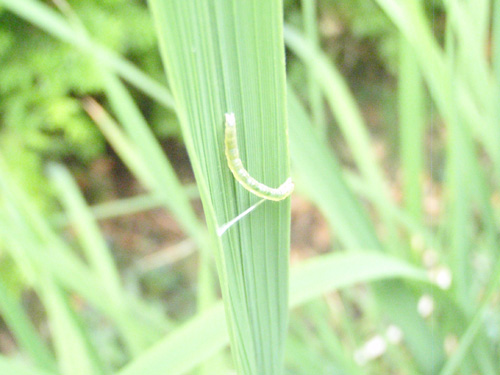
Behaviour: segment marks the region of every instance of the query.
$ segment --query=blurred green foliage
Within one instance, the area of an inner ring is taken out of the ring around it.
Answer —
[[[0,129],[0,145],[18,178],[43,205],[47,196],[46,186],[43,182],[43,162],[49,160],[68,160],[85,165],[106,151],[104,138],[82,108],[80,99],[86,96],[101,96],[103,83],[93,60],[73,47],[54,39],[10,13],[0,9]],[[124,0],[71,0],[67,3],[58,2],[64,15],[77,27],[83,26],[95,40],[126,57],[154,77],[160,80],[164,77],[156,45],[155,33],[145,2]],[[139,100],[150,123],[160,135],[178,135],[178,129],[172,125],[173,114],[169,116],[158,106],[147,106],[150,102],[141,96]],[[53,7],[55,2],[46,1]]]
[[[318,27],[321,40],[321,47],[337,60],[342,62],[341,67],[345,68],[351,66],[355,71],[350,74],[361,73],[361,70],[370,70],[370,65],[379,64],[388,72],[397,75],[399,33],[389,18],[374,1],[358,0],[317,0]],[[285,0],[285,15],[288,23],[302,29],[302,0]],[[435,0],[425,0],[426,9],[436,28],[442,26],[439,21],[443,15],[443,3]],[[442,35],[443,29],[437,34]],[[368,81],[367,85],[373,83]]]

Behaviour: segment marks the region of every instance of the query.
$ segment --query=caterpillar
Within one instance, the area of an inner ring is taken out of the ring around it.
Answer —
[[[237,140],[236,122],[234,113],[225,113],[225,153],[227,160],[228,166],[236,180],[247,190],[255,195],[268,200],[276,201],[280,201],[288,197],[293,191],[294,185],[290,176],[283,184],[282,184],[277,188],[270,187],[258,181],[250,175],[248,171],[244,167],[240,158]]]

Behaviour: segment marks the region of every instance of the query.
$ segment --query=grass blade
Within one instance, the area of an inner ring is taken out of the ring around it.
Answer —
[[[421,220],[423,215],[422,194],[422,190],[424,163],[424,145],[425,125],[426,121],[424,107],[424,88],[418,64],[412,48],[404,37],[400,37],[400,44],[399,81],[398,93],[399,103],[399,121],[401,168],[403,176],[403,195],[407,211],[417,220]]]
[[[285,80],[281,1],[249,1],[245,2],[225,0],[210,4],[196,1],[166,1],[150,0],[157,27],[163,58],[176,101],[178,114],[211,233],[215,236],[216,228],[226,223],[252,205],[257,200],[236,182],[228,169],[224,154],[224,113],[235,113],[238,126],[238,142],[244,164],[254,177],[269,186],[278,187],[289,175],[288,142],[286,135]],[[290,204],[288,200],[281,202],[266,202],[234,226],[219,239],[220,246],[217,253],[219,275],[228,316],[233,354],[240,372],[244,374],[281,374],[282,370],[284,340],[287,323],[287,287],[290,211]]]
[[[322,93],[316,80],[314,77],[314,73],[311,69],[308,73],[307,87],[309,102],[311,109],[313,123],[317,129],[320,136],[327,134],[327,120],[325,114],[325,109],[323,103]],[[311,44],[315,48],[320,48],[320,42],[318,26],[317,9],[318,5],[316,0],[302,0],[301,3],[303,16],[304,32]]]
[[[116,322],[121,328],[127,347],[131,353],[138,353],[151,343],[143,330],[134,330],[135,325],[128,325],[127,320],[127,306],[126,302],[127,296],[122,286],[119,273],[110,250],[93,216],[70,173],[63,166],[52,164],[49,169],[50,176],[56,188],[60,200],[70,218],[90,266],[91,270],[96,276],[106,296],[115,307],[118,314],[115,315]]]
[[[66,297],[59,288],[53,282],[44,275],[40,275],[39,280],[39,294],[47,310],[48,320],[52,335],[61,375],[102,375],[105,373],[103,365],[99,359],[74,311],[70,307]]]
[[[298,32],[288,25],[285,29],[285,36],[287,45],[315,73],[315,78],[320,85],[331,108],[338,121],[339,126],[348,144],[359,169],[364,178],[369,182],[379,195],[382,202],[389,199],[388,188],[381,169],[376,163],[371,152],[370,136],[360,110],[348,86],[341,74],[322,52],[313,48]]]
[[[293,166],[298,185],[325,215],[331,225],[333,231],[338,234],[340,243],[346,248],[358,248],[362,246],[376,248],[380,245],[376,239],[375,231],[362,207],[350,190],[344,180],[340,165],[335,156],[314,132],[313,127],[308,116],[293,90],[289,86],[288,93],[288,107],[290,122],[290,143]]]
[[[346,288],[358,283],[369,282],[377,280],[402,277],[408,280],[428,282],[424,272],[395,258],[380,254],[354,253],[345,254],[330,254],[316,257],[304,264],[292,269],[290,283],[290,306],[294,307],[337,289]],[[199,315],[175,331],[120,371],[116,375],[160,375],[168,372],[169,375],[179,375],[187,373],[226,345],[229,339],[224,318],[224,310],[222,304],[218,304],[209,310]],[[378,267],[371,267],[374,263]]]
[[[50,370],[56,370],[56,363],[54,357],[37,332],[32,323],[20,304],[8,289],[0,274],[0,310],[2,319],[6,324],[12,333],[21,349],[27,353],[35,364],[40,368]]]

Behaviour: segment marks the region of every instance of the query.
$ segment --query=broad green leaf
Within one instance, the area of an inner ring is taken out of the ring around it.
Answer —
[[[216,230],[255,203],[258,199],[238,185],[227,166],[224,153],[224,113],[234,113],[237,125],[239,150],[245,166],[252,176],[270,187],[279,187],[289,176],[289,164],[286,111],[284,50],[282,32],[282,1],[238,1],[232,0],[212,1],[176,0],[172,1],[152,0],[150,3],[157,27],[162,55],[176,103],[176,111],[181,123],[185,142],[190,156],[210,231],[215,236]],[[287,290],[290,213],[290,201],[286,200],[281,202],[266,202],[241,220],[218,239],[217,261],[230,332],[232,351],[239,371],[243,374],[282,374],[283,351],[287,322]]]

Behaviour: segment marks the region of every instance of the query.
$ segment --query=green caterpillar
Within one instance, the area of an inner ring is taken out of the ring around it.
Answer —
[[[279,201],[285,199],[293,192],[294,184],[290,178],[277,188],[272,188],[258,181],[250,175],[248,171],[244,167],[240,158],[237,140],[236,125],[235,117],[234,113],[225,113],[225,152],[229,168],[237,181],[247,190],[259,197],[274,201]]]

